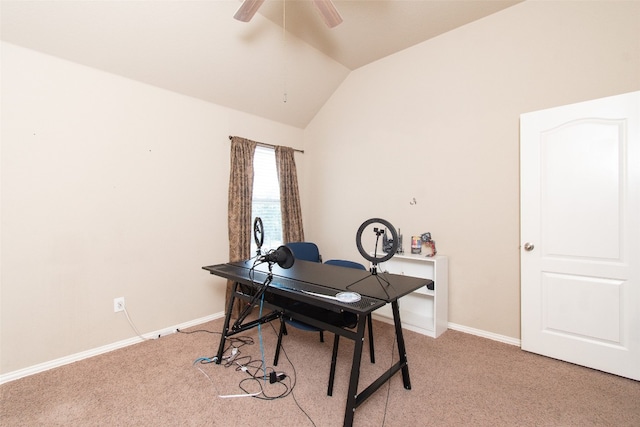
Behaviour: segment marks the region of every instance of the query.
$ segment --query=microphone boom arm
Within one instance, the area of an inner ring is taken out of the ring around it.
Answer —
[[[264,294],[267,288],[273,280],[272,268],[273,264],[269,262],[269,272],[265,280],[258,291],[253,295],[251,299],[247,304],[232,327],[232,331],[237,332],[248,329],[253,326],[256,322],[252,322],[244,326],[243,327],[242,323],[250,313],[254,305]],[[273,320],[272,318],[267,321]],[[257,322],[260,323],[265,323],[263,322]]]

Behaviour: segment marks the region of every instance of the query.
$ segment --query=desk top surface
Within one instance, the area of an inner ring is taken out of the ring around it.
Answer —
[[[365,301],[374,299],[380,301],[375,304],[370,301],[366,303],[377,307],[393,301],[433,282],[429,279],[378,272],[377,276],[368,271],[305,261],[297,260],[290,269],[283,269],[276,265],[272,266],[273,279],[271,287],[286,290],[291,292],[300,291],[318,292],[328,295],[334,295],[338,292],[349,291],[360,293]],[[254,260],[208,266],[202,268],[213,274],[233,280],[250,280],[257,283],[263,283],[267,276],[268,270],[268,264],[264,263],[254,266]]]

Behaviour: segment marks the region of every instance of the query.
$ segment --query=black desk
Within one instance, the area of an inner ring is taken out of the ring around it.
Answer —
[[[250,299],[252,295],[241,292],[239,284],[247,285],[256,290],[268,276],[268,268],[266,264],[261,264],[251,271],[253,260],[202,267],[212,274],[234,281],[232,297],[229,303],[217,356],[217,363],[220,363],[226,338],[252,327],[278,318],[283,313],[292,318],[324,329],[354,341],[354,349],[344,421],[344,426],[352,426],[355,409],[396,373],[402,371],[404,388],[411,389],[406,352],[399,311],[398,299],[422,287],[434,283],[428,279],[383,273],[376,276],[367,271],[297,260],[291,269],[283,269],[276,265],[273,266],[273,280],[267,291],[268,294],[285,297],[291,300],[302,302],[337,312],[347,311],[356,314],[358,320],[355,330],[340,328],[306,316],[302,313],[291,311],[286,306],[282,307],[265,302],[267,308],[274,310],[271,314],[246,324],[241,330],[229,331],[231,311],[235,298]],[[366,318],[368,314],[388,303],[392,304],[399,361],[361,392],[357,394]],[[302,290],[333,296],[340,291],[351,291],[361,293],[362,299],[355,303],[344,303],[303,293]]]

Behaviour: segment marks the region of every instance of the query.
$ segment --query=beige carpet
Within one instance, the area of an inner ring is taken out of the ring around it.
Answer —
[[[219,395],[242,394],[240,384],[253,370],[242,371],[239,365],[193,364],[196,359],[215,355],[220,334],[198,333],[177,333],[1,385],[0,426],[184,426],[342,426],[353,344],[342,338],[333,397],[327,397],[326,390],[333,334],[327,333],[326,343],[319,343],[318,334],[291,329],[284,341],[285,352],[276,370],[289,376],[281,383],[247,380],[242,385],[250,392],[263,390],[266,395],[274,397],[284,393],[286,397],[270,400],[247,397],[223,399]],[[615,376],[524,352],[516,347],[450,330],[436,340],[409,331],[405,332],[412,385],[412,390],[404,390],[399,373],[357,409],[353,426],[640,426],[640,382]],[[394,344],[392,326],[375,321],[376,364],[370,364],[367,344],[364,350],[361,373],[361,389],[398,359],[397,351],[391,353]],[[253,339],[254,344],[240,347],[237,361],[261,360],[261,346],[255,329],[242,335]],[[262,325],[263,347],[267,366],[272,366],[276,335],[271,325]],[[221,330],[222,319],[192,329]]]

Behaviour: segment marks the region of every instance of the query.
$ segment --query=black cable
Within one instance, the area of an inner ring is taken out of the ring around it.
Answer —
[[[271,384],[275,385],[277,383],[276,387],[282,386],[285,389],[280,393],[276,395],[271,395],[267,393],[265,387],[262,385],[266,382],[265,379],[271,371],[275,372],[274,367],[264,367],[262,360],[252,359],[247,363],[240,366],[240,370],[244,371],[250,377],[243,379],[238,386],[246,393],[250,394],[249,390],[245,388],[244,384],[250,381],[255,381],[258,385],[261,394],[252,397],[262,400],[273,400],[286,397],[292,392],[295,385],[295,369],[285,352],[285,356],[291,365],[294,371],[294,375],[285,377],[284,379]],[[255,371],[251,372],[248,368],[249,367],[255,368]],[[289,385],[285,384],[283,381],[288,379]],[[271,324],[272,328],[275,333],[275,327]]]
[[[258,359],[253,359],[249,356],[244,356],[241,358],[236,358],[231,364],[237,364],[236,371],[241,371],[246,373],[248,377],[241,380],[239,384],[239,388],[248,394],[252,394],[256,392],[249,390],[245,384],[250,382],[256,384],[261,394],[252,397],[263,400],[273,400],[285,397],[291,392],[291,377],[285,377],[279,381],[269,384],[279,388],[282,386],[283,390],[277,394],[271,395],[265,387],[266,382],[265,379],[269,370],[275,373],[274,368],[263,368],[263,361]],[[289,385],[283,382],[283,381],[289,378]],[[247,359],[246,363],[240,363]]]
[[[254,359],[248,355],[240,355],[240,347],[247,345],[253,345],[255,342],[252,337],[241,336],[241,337],[229,337],[229,346],[223,351],[223,355],[228,354],[230,349],[237,350],[222,358],[227,360],[222,366],[227,367],[237,365],[235,370],[245,372],[249,376],[241,380],[239,384],[239,388],[248,394],[254,394],[248,388],[246,384],[256,382],[261,395],[251,397],[263,400],[273,400],[285,397],[291,393],[295,384],[295,376],[286,376],[280,380],[269,384],[280,390],[275,394],[271,394],[269,390],[264,386],[269,373],[276,371],[271,367],[264,367],[262,359]],[[214,363],[215,358],[199,358],[193,363],[207,364]],[[295,369],[290,359],[286,356],[293,369],[295,374]]]
[[[176,329],[176,332],[184,334],[188,334],[201,333],[217,334],[221,335],[221,332],[204,330],[205,329],[190,331],[183,331],[179,329]]]
[[[239,388],[244,392],[248,394],[256,393],[248,390],[246,384],[255,382],[258,386],[260,394],[251,397],[258,399],[265,400],[274,400],[283,398],[291,394],[297,406],[307,418],[314,427],[316,427],[316,425],[309,415],[300,405],[293,393],[296,384],[297,374],[295,367],[285,350],[284,346],[280,347],[293,371],[293,375],[290,375],[273,383],[268,383],[283,390],[279,393],[274,395],[270,395],[264,385],[265,379],[271,371],[275,372],[274,367],[265,367],[263,361],[258,359],[252,359],[250,355],[240,356],[240,348],[246,345],[253,345],[255,342],[252,337],[244,336],[239,337],[228,337],[226,340],[228,344],[222,353],[222,358],[227,360],[223,366],[228,367],[236,365],[236,371],[244,372],[249,376],[240,381]],[[219,332],[214,332],[206,330],[184,331],[176,329],[177,332],[187,334],[199,333],[222,334]],[[202,356],[193,363],[208,364],[215,362],[215,357],[208,358]],[[258,262],[254,262],[254,264],[249,271],[249,279],[254,283],[255,267]],[[277,337],[278,332],[273,324],[269,323]],[[237,349],[236,353],[226,356],[231,349]]]
[[[293,382],[291,388],[290,394],[291,394],[294,401],[298,407],[302,412],[308,419],[314,427],[317,427],[313,420],[310,416],[300,405],[295,397],[293,392],[296,384],[297,377],[297,373],[294,365],[290,359],[284,347],[281,342],[281,349],[287,360],[292,368],[293,372]],[[271,324],[272,328],[278,336],[278,332],[273,324]]]
[[[275,387],[283,387],[283,391],[279,394],[271,396],[267,394],[266,389],[263,385],[264,381],[262,376],[258,377],[252,377],[254,376],[243,379],[240,383],[239,386],[245,393],[250,394],[250,391],[245,388],[243,384],[250,381],[255,382],[258,386],[261,392],[261,394],[252,397],[261,400],[274,400],[282,398],[287,396],[291,391],[291,386],[284,383],[284,382],[289,376],[280,381],[270,384]]]

